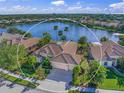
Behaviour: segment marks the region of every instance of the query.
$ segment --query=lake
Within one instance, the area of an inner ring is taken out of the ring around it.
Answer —
[[[94,42],[98,41],[97,38],[99,39],[104,36],[116,42],[119,40],[117,36],[113,36],[112,33],[108,32],[109,31],[97,30],[91,29],[89,30],[85,27],[80,26],[74,23],[70,23],[69,21],[69,23],[57,22],[44,22],[46,23],[42,23],[38,25],[32,29],[31,28],[30,33],[32,33],[33,37],[37,37],[39,38],[43,36],[41,35],[45,32],[47,32],[51,34],[53,40],[58,41],[56,40],[60,40],[60,37],[58,35],[58,31],[61,31],[59,30],[63,31],[63,33],[66,37],[68,42],[69,41],[78,41],[80,37],[85,36],[86,36],[89,42]],[[33,26],[37,23],[33,23],[31,24],[24,24],[14,26],[17,27],[17,28],[22,30],[27,31]],[[54,30],[54,26],[56,26],[56,24],[59,28],[58,30]],[[70,29],[68,31],[64,31],[64,28],[67,27]],[[1,31],[5,31],[5,29],[0,29]]]

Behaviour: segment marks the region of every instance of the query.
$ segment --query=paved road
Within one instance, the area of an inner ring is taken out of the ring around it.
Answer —
[[[4,81],[5,85],[1,86],[0,87],[0,93],[51,93],[46,91],[34,89],[29,89],[23,86],[15,84],[14,85],[10,82],[8,81]]]
[[[54,92],[49,92],[41,90],[35,89],[31,89],[27,90],[29,89],[26,90],[26,87],[19,85],[16,84],[11,87],[7,86],[8,85],[12,84],[12,83],[8,81],[4,81],[5,84],[6,82],[6,84],[0,87],[0,93],[52,93]],[[108,90],[97,89],[96,92],[97,93],[124,93],[124,91],[120,91]]]

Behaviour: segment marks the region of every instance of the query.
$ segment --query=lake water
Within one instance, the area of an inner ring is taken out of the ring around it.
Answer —
[[[39,37],[39,38],[43,36],[41,35],[45,32],[47,32],[51,34],[53,40],[60,40],[60,37],[58,35],[58,31],[62,30],[64,35],[66,35],[67,40],[78,41],[81,36],[86,36],[89,42],[94,42],[99,41],[97,40],[104,36],[110,39],[111,40],[118,42],[116,41],[118,41],[118,37],[117,36],[113,36],[112,33],[106,32],[108,31],[96,30],[92,29],[88,30],[87,28],[83,27],[80,26],[74,23],[70,23],[56,22],[45,22],[47,23],[42,23],[38,25],[29,31],[32,33],[33,37]],[[16,25],[17,28],[22,30],[27,31],[33,26],[37,23],[32,23],[34,24],[26,24],[20,25]],[[60,28],[56,31],[55,29],[54,31],[54,26],[56,25]],[[67,27],[70,29],[67,32],[65,31],[64,30],[65,27]],[[0,29],[1,31],[5,31],[6,30]]]

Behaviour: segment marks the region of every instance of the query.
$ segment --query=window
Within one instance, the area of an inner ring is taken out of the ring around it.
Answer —
[[[107,66],[108,64],[108,62],[104,62],[104,66]]]

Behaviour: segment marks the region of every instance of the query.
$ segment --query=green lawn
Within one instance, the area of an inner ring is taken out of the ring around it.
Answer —
[[[0,73],[0,77],[1,77],[16,84],[18,84],[32,88],[35,88],[39,85],[37,83],[33,83],[25,80],[14,77],[7,74],[5,74],[1,72]]]
[[[70,90],[70,91],[67,92],[70,93],[95,93],[93,92],[82,92],[74,90]]]
[[[116,83],[118,83],[117,77],[118,78],[124,79],[124,77],[121,76],[111,69],[108,69],[107,74],[107,76],[103,83],[99,85],[99,88],[103,89],[114,90],[124,90],[124,86],[120,86]]]

